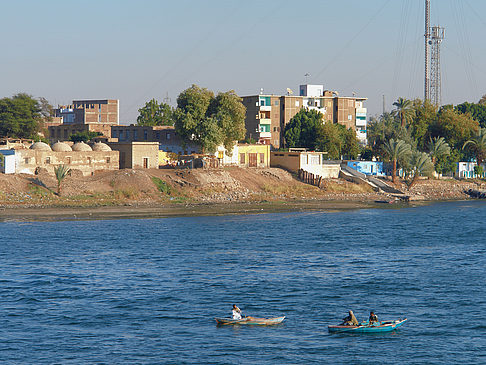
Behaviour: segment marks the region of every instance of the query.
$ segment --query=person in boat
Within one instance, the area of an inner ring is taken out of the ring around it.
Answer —
[[[238,320],[242,319],[241,310],[234,304],[233,303],[232,314],[232,319],[237,320]]]
[[[369,324],[371,325],[375,323],[379,323],[377,315],[372,311],[370,313],[369,320]]]
[[[347,317],[343,318],[343,322],[342,325],[354,326],[358,326],[359,324],[359,323],[354,314],[352,310],[349,310],[348,315]]]

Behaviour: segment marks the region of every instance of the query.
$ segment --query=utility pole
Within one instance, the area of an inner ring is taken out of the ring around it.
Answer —
[[[385,96],[383,93],[383,113],[382,114],[384,115],[386,110],[385,105]]]
[[[429,52],[430,30],[430,0],[425,0],[425,35],[424,33],[425,41],[425,64],[424,77],[424,100],[430,100],[429,89]]]

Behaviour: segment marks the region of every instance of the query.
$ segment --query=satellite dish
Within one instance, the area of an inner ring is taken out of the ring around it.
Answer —
[[[289,88],[285,89],[287,90],[287,94],[289,95],[293,95],[293,91]]]

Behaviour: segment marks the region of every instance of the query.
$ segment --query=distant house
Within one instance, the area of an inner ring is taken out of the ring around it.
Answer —
[[[475,162],[458,162],[457,165],[456,169],[455,174],[458,178],[484,178],[486,175],[486,165],[484,164],[480,165],[483,167],[483,171],[485,171],[481,176],[477,175],[474,171],[474,169],[477,165],[477,163]]]
[[[357,171],[362,173],[366,175],[381,176],[385,176],[384,168],[383,163],[382,161],[349,161],[348,160],[347,165]]]
[[[236,143],[230,155],[223,146],[220,146],[215,154],[222,165],[230,165],[242,167],[254,167],[265,168],[270,166],[270,145],[254,144],[244,144]]]
[[[340,170],[340,161],[330,161],[324,160],[324,152],[308,152],[300,151],[282,152],[276,151],[271,153],[270,162],[271,167],[280,167],[292,172],[297,173],[301,170],[303,170],[309,173],[326,178],[338,178]]]
[[[148,168],[159,168],[159,144],[156,142],[109,142],[108,145],[115,151],[119,152],[119,169]]]

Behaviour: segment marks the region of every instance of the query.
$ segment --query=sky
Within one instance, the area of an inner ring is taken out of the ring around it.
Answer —
[[[392,110],[397,97],[422,98],[424,78],[424,0],[157,0],[42,0],[0,0],[0,29],[2,37],[0,97],[9,97],[20,92],[46,98],[54,106],[67,104],[80,99],[120,99],[120,124],[136,123],[139,108],[152,98],[175,106],[178,94],[195,83],[216,93],[234,90],[241,96],[258,94],[262,88],[266,94],[284,95],[288,87],[297,93],[300,83],[324,84],[325,89],[338,91],[340,95],[367,97],[368,117],[381,114],[384,98],[386,111]],[[476,102],[486,93],[486,48],[483,37],[486,32],[486,0],[431,0],[431,25],[439,25],[447,29],[441,48],[442,104],[457,104],[465,101]]]

